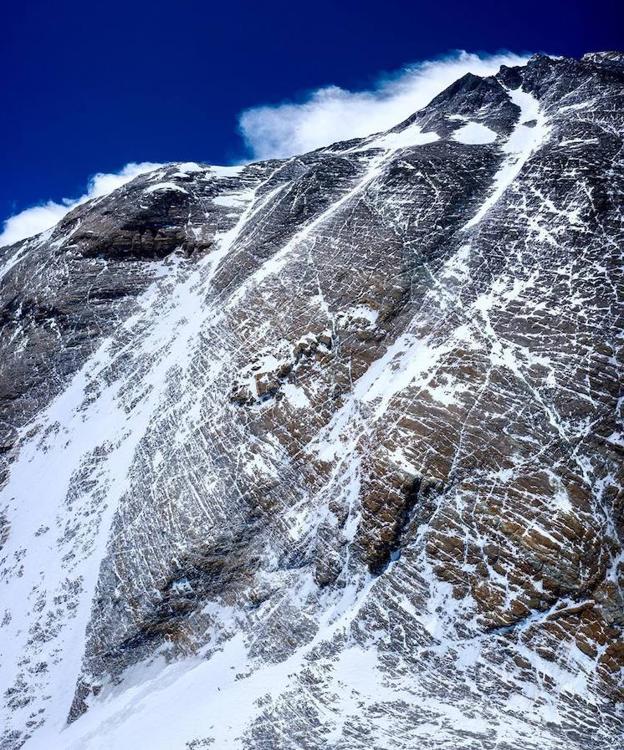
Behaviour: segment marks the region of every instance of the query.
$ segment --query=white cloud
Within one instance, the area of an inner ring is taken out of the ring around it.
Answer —
[[[120,187],[142,173],[148,172],[162,165],[143,161],[142,163],[128,163],[119,173],[98,173],[91,177],[88,182],[87,192],[77,199],[64,199],[60,202],[51,201],[26,209],[15,215],[8,218],[4,223],[3,230],[0,234],[0,247],[5,246],[39,233],[52,227],[72,209],[88,200],[105,195]]]
[[[459,51],[444,58],[410,65],[399,72],[379,78],[370,90],[350,91],[334,86],[328,86],[312,92],[301,103],[283,103],[252,108],[242,112],[239,123],[241,132],[253,159],[279,158],[306,152],[333,142],[364,136],[393,127],[422,107],[454,81],[469,72],[483,76],[495,74],[502,65],[523,65],[528,57],[506,52],[493,55],[480,55]]]

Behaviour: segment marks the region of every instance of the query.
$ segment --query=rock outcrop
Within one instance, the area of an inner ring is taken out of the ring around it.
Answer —
[[[288,159],[228,168],[178,163],[141,176],[109,195],[79,206],[49,232],[0,250],[0,444],[4,484],[0,496],[0,667],[2,748],[132,748],[204,748],[461,748],[607,750],[624,731],[624,522],[622,405],[624,196],[624,57],[614,51],[572,60],[541,56],[489,78],[465,76],[393,130]]]

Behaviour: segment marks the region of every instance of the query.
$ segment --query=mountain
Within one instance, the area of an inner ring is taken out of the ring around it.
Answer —
[[[539,56],[487,79],[468,74],[394,129],[294,157],[227,168],[188,163],[168,165],[74,209],[52,230],[0,250],[0,383],[2,486],[0,498],[0,669],[2,749],[277,749],[613,750],[624,733],[624,520],[622,411],[624,192],[624,54],[611,52],[570,59]]]

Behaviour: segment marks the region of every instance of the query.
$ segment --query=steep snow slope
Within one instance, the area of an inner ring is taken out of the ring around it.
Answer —
[[[610,748],[623,730],[624,664],[622,437],[621,417],[624,65],[615,52],[576,61],[541,57],[487,79],[467,75],[394,130],[288,159],[229,169],[186,164],[166,166],[73,211],[52,231],[0,251],[1,340],[0,405],[5,476],[0,498],[0,685],[2,689],[2,748],[499,748]]]

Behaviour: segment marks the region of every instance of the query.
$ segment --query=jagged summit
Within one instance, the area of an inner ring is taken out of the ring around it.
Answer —
[[[0,496],[0,665],[2,749],[213,748],[611,750],[624,728],[622,429],[621,419],[624,78],[620,53],[595,53],[576,60],[539,56],[487,78],[465,76],[396,128],[286,159],[226,168],[191,163],[167,165],[73,210],[53,230],[0,250],[0,433],[4,479]]]
[[[581,59],[585,62],[601,65],[602,64],[618,66],[624,65],[624,52],[618,51],[604,51],[602,52],[597,52],[585,54]]]

